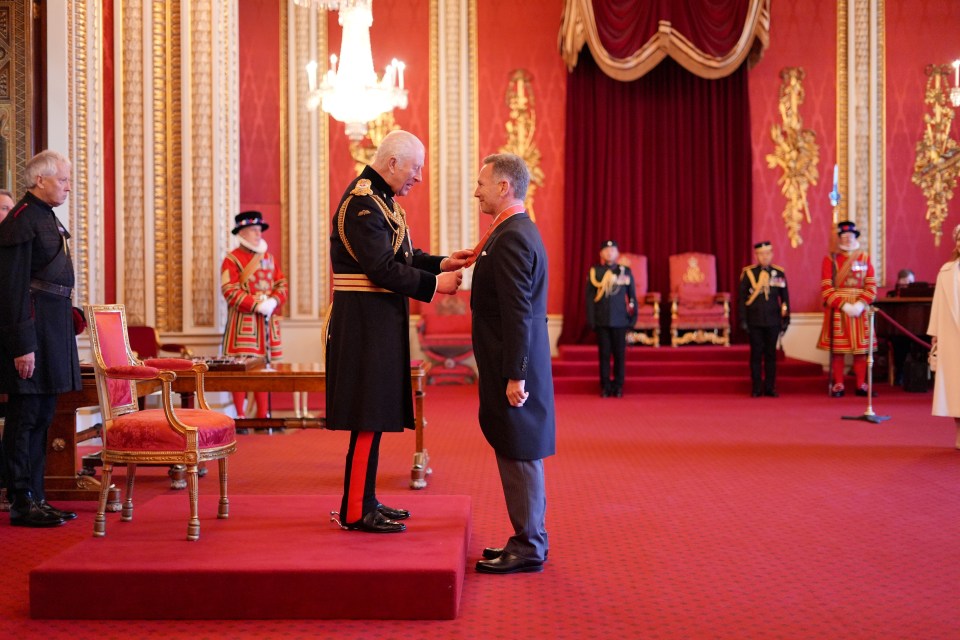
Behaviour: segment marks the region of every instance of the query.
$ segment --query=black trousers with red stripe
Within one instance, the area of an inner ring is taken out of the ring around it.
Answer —
[[[376,510],[378,503],[376,495],[376,480],[381,432],[352,431],[346,461],[344,491],[340,512],[340,520],[342,524],[354,524],[359,521],[368,513]]]

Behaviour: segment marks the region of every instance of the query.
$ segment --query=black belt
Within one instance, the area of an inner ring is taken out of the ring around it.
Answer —
[[[72,287],[51,283],[33,278],[30,282],[30,289],[41,291],[48,293],[67,298],[71,298],[72,294]]]

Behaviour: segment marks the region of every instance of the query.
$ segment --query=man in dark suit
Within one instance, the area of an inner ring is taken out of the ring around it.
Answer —
[[[743,268],[740,278],[738,302],[741,327],[748,332],[751,347],[750,362],[753,397],[777,397],[776,382],[776,353],[779,337],[789,323],[789,299],[786,276],[783,268],[772,263],[773,249],[769,240],[754,244],[756,263]]]
[[[333,217],[330,250],[333,279],[333,303],[325,336],[327,429],[349,431],[351,435],[346,461],[343,499],[337,518],[344,529],[378,533],[400,532],[406,528],[400,520],[410,517],[407,510],[388,507],[377,501],[375,487],[381,433],[415,428],[410,374],[409,297],[428,302],[437,294],[454,294],[460,286],[465,261],[473,252],[460,250],[449,257],[428,255],[412,247],[404,212],[394,198],[406,195],[422,178],[424,146],[413,134],[397,130],[384,137],[372,162],[348,186]]]
[[[482,213],[495,217],[492,225],[478,245],[472,292],[473,342],[479,377],[479,422],[484,435],[495,451],[509,516],[514,532],[503,548],[486,548],[476,567],[478,572],[503,574],[541,571],[547,556],[548,542],[545,526],[546,497],[542,459],[555,453],[555,418],[550,346],[547,325],[547,256],[539,233],[523,206],[530,175],[523,159],[509,153],[485,157],[475,192]]]
[[[57,152],[43,151],[26,163],[24,174],[28,192],[0,224],[0,294],[5,299],[0,306],[0,391],[9,395],[3,446],[3,458],[8,494],[11,498],[10,521],[13,526],[36,527],[53,527],[77,517],[75,513],[55,508],[45,501],[44,478],[48,430],[54,416],[58,394],[82,389],[75,337],[72,300],[74,272],[67,244],[69,234],[56,216],[54,208],[64,203],[70,191],[71,165],[68,159]]]
[[[587,280],[586,291],[587,322],[597,335],[599,359],[600,393],[602,397],[621,397],[625,376],[626,333],[636,319],[637,302],[633,277],[630,267],[618,264],[619,252],[617,242],[608,239],[602,244],[600,252],[601,263],[591,267]],[[611,354],[613,361],[614,379],[610,379]]]

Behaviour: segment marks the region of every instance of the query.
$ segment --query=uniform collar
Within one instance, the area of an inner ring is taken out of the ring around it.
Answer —
[[[24,202],[24,201],[34,205],[39,206],[49,211],[53,212],[53,207],[49,204],[38,197],[31,192],[27,191],[21,201]]]
[[[391,187],[381,175],[370,166],[366,166],[361,173],[359,178],[364,179],[368,179],[371,183],[371,187],[377,195],[382,195],[388,199],[392,199],[395,195]]]

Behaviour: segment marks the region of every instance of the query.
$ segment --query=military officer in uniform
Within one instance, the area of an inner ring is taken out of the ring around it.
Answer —
[[[858,238],[860,234],[853,221],[841,221],[837,228],[837,251],[825,257],[822,263],[821,293],[824,303],[824,320],[817,348],[831,352],[831,385],[830,392],[833,397],[842,397],[845,392],[843,380],[845,354],[852,354],[856,386],[855,395],[866,396],[868,392],[866,352],[876,347],[876,341],[869,345],[869,332],[867,308],[876,299],[877,285],[874,268],[867,253],[860,250]]]
[[[13,526],[36,527],[54,527],[76,517],[76,513],[57,509],[45,501],[44,480],[48,430],[54,416],[58,394],[81,389],[72,300],[74,270],[67,243],[69,234],[53,210],[66,201],[71,185],[71,162],[61,154],[48,150],[40,153],[26,163],[24,174],[27,192],[0,225],[0,291],[5,299],[0,306],[0,392],[9,394],[3,446],[4,475],[11,503],[9,520]]]
[[[415,428],[410,374],[409,297],[428,303],[437,294],[454,294],[461,284],[463,264],[474,252],[462,249],[447,257],[429,255],[413,247],[404,211],[396,201],[422,180],[425,146],[411,133],[396,130],[384,137],[370,165],[349,184],[331,221],[330,252],[333,275],[333,303],[325,333],[327,428],[351,432],[346,462],[343,497],[337,518],[344,529],[378,533],[403,532],[409,511],[381,505],[376,495],[376,474],[381,433]]]
[[[633,276],[629,267],[617,263],[619,252],[617,242],[608,239],[601,246],[600,263],[590,268],[586,288],[586,307],[588,324],[596,332],[598,341],[600,392],[602,397],[621,397],[625,374],[626,333],[636,319],[637,302]],[[613,358],[614,378],[610,380],[610,366],[611,354]]]
[[[226,256],[221,265],[221,290],[229,308],[222,347],[224,355],[258,355],[267,357],[271,362],[282,358],[279,316],[275,311],[287,301],[287,281],[275,256],[267,251],[268,247],[261,233],[269,228],[260,211],[246,211],[235,216],[235,226],[232,232],[238,238],[240,245]],[[256,392],[257,418],[268,418],[268,392]],[[245,418],[245,392],[234,392],[233,397],[238,418]]]
[[[744,268],[740,276],[738,301],[741,326],[748,333],[750,341],[750,362],[753,397],[777,397],[776,384],[776,352],[778,339],[789,323],[789,299],[786,276],[782,267],[772,264],[773,250],[770,241],[755,243],[754,250],[757,262]]]

